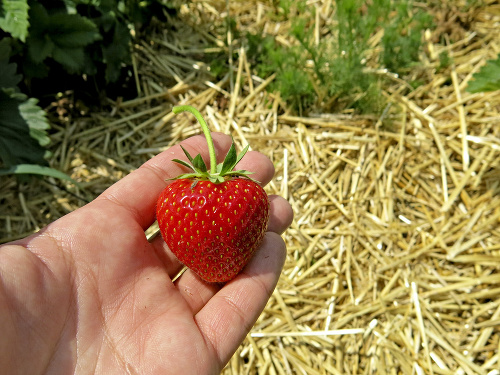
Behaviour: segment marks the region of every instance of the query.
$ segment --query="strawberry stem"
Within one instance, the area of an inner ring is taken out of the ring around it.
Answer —
[[[189,105],[184,105],[180,106],[176,106],[172,108],[173,113],[178,114],[185,111],[189,112],[194,115],[197,120],[201,126],[206,139],[209,151],[210,159],[210,173],[215,175],[217,166],[216,159],[215,150],[209,128],[199,111],[193,107]]]

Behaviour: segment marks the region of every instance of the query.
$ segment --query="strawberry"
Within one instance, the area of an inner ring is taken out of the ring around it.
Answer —
[[[162,191],[158,199],[156,214],[161,233],[169,248],[180,261],[207,282],[225,282],[234,278],[248,262],[260,244],[266,231],[269,217],[269,200],[263,188],[254,180],[249,177],[250,172],[242,170],[234,171],[234,167],[243,157],[248,149],[248,145],[238,156],[233,142],[222,164],[216,165],[214,145],[207,125],[197,110],[190,106],[173,107],[173,113],[188,111],[195,115],[201,125],[207,140],[210,156],[210,171],[199,154],[194,158],[182,147],[189,162],[176,159],[172,160],[191,169],[192,172],[180,175]]]

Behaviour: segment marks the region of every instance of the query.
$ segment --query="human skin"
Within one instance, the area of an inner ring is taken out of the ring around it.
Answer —
[[[224,285],[206,283],[188,269],[173,283],[172,278],[183,268],[159,235],[149,242],[143,232],[154,222],[156,198],[168,183],[164,181],[186,171],[171,159],[185,157],[180,147],[176,145],[150,160],[141,167],[109,188],[92,202],[52,223],[36,234],[0,247],[0,374],[216,374],[220,372],[256,321],[275,287],[285,260],[286,248],[280,235],[291,223],[293,214],[290,206],[282,197],[270,196],[271,207],[268,230],[261,245],[249,263],[237,277]],[[256,172],[251,176],[265,185],[273,178],[274,168],[270,160],[259,152],[248,152],[236,168]],[[206,142],[204,136],[195,136],[181,143],[193,156],[199,153],[208,161]],[[232,144],[230,136],[213,133],[218,163]]]

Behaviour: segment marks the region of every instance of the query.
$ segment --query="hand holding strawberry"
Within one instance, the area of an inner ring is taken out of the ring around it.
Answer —
[[[208,170],[200,154],[194,158],[182,147],[189,162],[176,159],[174,161],[192,170],[192,172],[180,175],[160,195],[157,206],[157,218],[161,233],[170,249],[182,263],[186,265],[204,280],[210,282],[225,282],[234,278],[247,263],[262,241],[266,230],[269,218],[269,201],[266,193],[256,181],[248,177],[250,172],[243,170],[234,171],[235,167],[248,150],[248,146],[237,156],[233,142],[223,162],[217,165],[213,143],[208,127],[198,111],[189,106],[174,107],[174,113],[185,111],[193,113],[200,123],[206,137],[210,156],[210,170]]]
[[[0,300],[3,307],[0,311],[0,346],[7,349],[0,352],[0,374],[74,373],[195,374],[218,374],[236,350],[262,311],[277,282],[285,257],[285,245],[280,235],[292,221],[292,212],[289,203],[277,196],[269,196],[270,214],[268,228],[260,247],[240,274],[227,284],[205,283],[191,271],[186,272],[173,283],[172,278],[183,268],[160,236],[148,241],[144,232],[154,222],[157,198],[165,187],[165,179],[178,175],[182,169],[172,159],[184,156],[181,146],[177,145],[153,158],[135,171],[110,187],[92,202],[45,227],[38,233],[0,247]],[[274,175],[273,165],[264,155],[251,150],[238,165],[255,172],[253,176],[265,185]],[[204,137],[195,136],[180,143],[186,150],[208,156]],[[213,134],[216,155],[230,149],[231,138],[222,134]]]

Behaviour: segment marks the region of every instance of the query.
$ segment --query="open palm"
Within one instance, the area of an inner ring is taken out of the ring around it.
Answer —
[[[260,248],[239,276],[225,285],[206,284],[188,269],[175,283],[170,280],[183,268],[169,250],[160,236],[148,242],[143,231],[154,222],[156,198],[166,185],[165,180],[181,173],[181,168],[170,160],[184,156],[178,145],[157,156],[106,191],[93,202],[56,221],[33,236],[0,247],[0,374],[80,373],[125,374],[217,374],[237,348],[263,309],[276,284],[285,256],[285,246],[279,234],[291,223],[292,213],[287,202],[278,196],[271,197],[271,213],[268,231]],[[271,163],[264,155],[250,151],[238,166],[256,173],[252,177],[264,183],[269,182],[275,172]],[[207,158],[205,137],[197,136],[184,141],[182,145],[192,154],[200,153]],[[219,160],[229,148],[232,139],[221,134],[214,134],[214,141]]]

